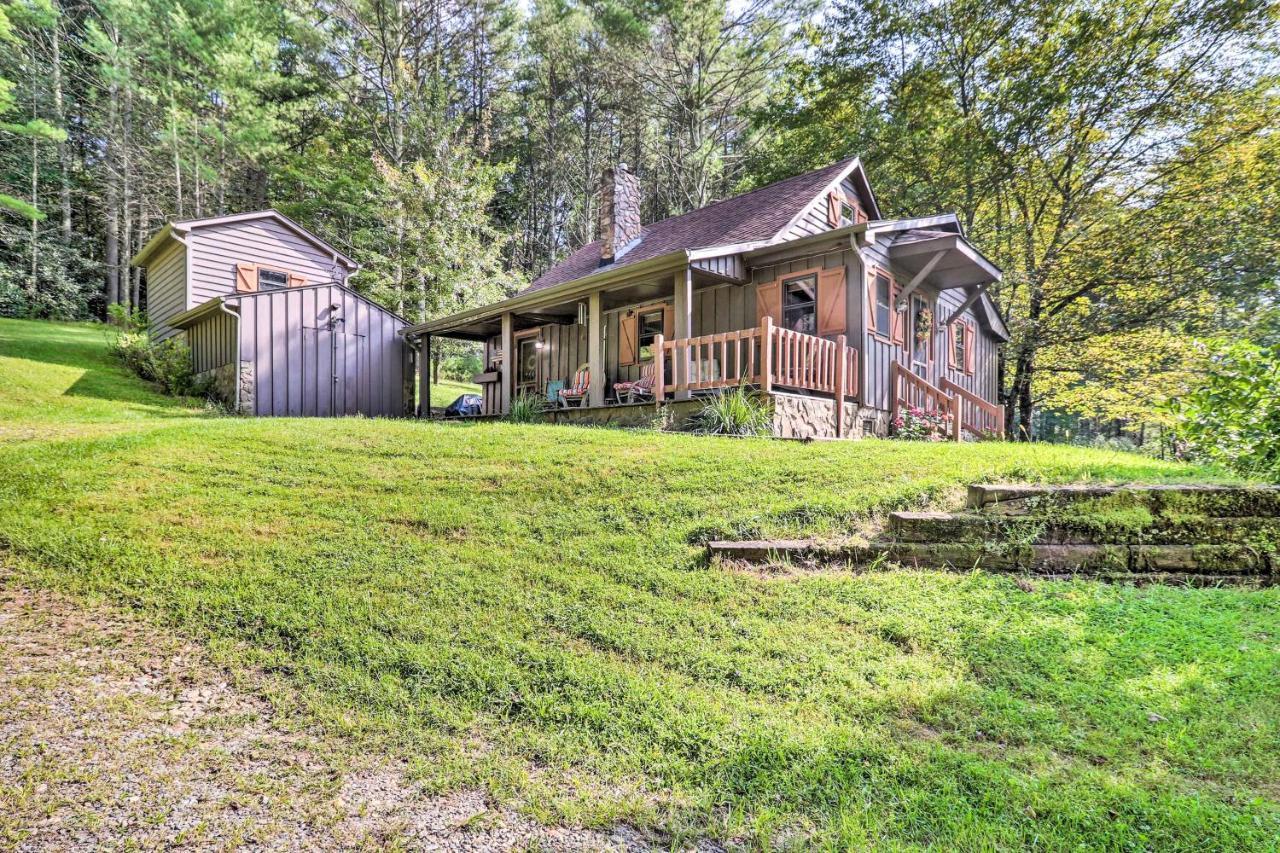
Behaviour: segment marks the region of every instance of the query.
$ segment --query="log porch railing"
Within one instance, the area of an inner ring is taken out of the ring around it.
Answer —
[[[777,388],[832,394],[840,402],[858,395],[858,365],[856,348],[848,346],[843,334],[834,341],[773,326],[772,318],[765,317],[760,327],[683,339],[664,340],[660,335],[655,337],[655,397],[659,403],[673,393],[733,387],[742,383],[758,385],[766,394]]]
[[[968,430],[976,435],[1004,437],[1004,409],[990,403],[948,379],[943,378],[939,388],[895,361],[890,367],[891,423],[895,422],[904,409],[914,408],[945,419],[948,437],[956,441],[962,440],[964,430]]]

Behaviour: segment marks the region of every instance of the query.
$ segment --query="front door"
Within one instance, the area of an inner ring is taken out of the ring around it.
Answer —
[[[933,318],[927,300],[913,294],[911,298],[910,324],[908,330],[908,347],[910,352],[912,372],[928,380],[930,362],[932,358]]]
[[[530,336],[519,339],[517,343],[516,382],[516,394],[535,394],[539,393],[538,348],[538,337]]]

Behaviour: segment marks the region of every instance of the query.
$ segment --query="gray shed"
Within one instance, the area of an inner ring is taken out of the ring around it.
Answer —
[[[183,334],[192,352],[194,371],[213,379],[218,394],[239,413],[266,416],[404,416],[413,414],[416,355],[400,333],[407,321],[349,288],[344,281],[359,265],[277,211],[270,211],[172,223],[160,231],[134,259],[134,264],[147,267],[147,307],[152,336],[156,341]]]

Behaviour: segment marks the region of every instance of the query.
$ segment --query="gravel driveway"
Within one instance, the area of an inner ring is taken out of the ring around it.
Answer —
[[[431,797],[421,794],[398,768],[381,765],[335,769],[319,740],[277,726],[267,703],[234,688],[198,647],[116,613],[84,608],[58,596],[16,587],[0,574],[0,848],[24,850],[151,849],[157,848],[310,850],[358,848],[448,850],[636,850],[648,847],[638,834],[623,826],[610,833],[541,826],[510,810],[496,807],[478,790]]]

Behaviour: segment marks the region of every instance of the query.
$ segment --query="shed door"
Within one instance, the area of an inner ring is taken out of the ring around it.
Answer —
[[[314,389],[310,399],[304,399],[304,414],[318,416],[358,415],[362,411],[360,390],[363,382],[370,381],[367,350],[364,335],[342,332],[343,320],[339,317],[320,327],[304,327],[303,333],[313,339],[316,364]]]

